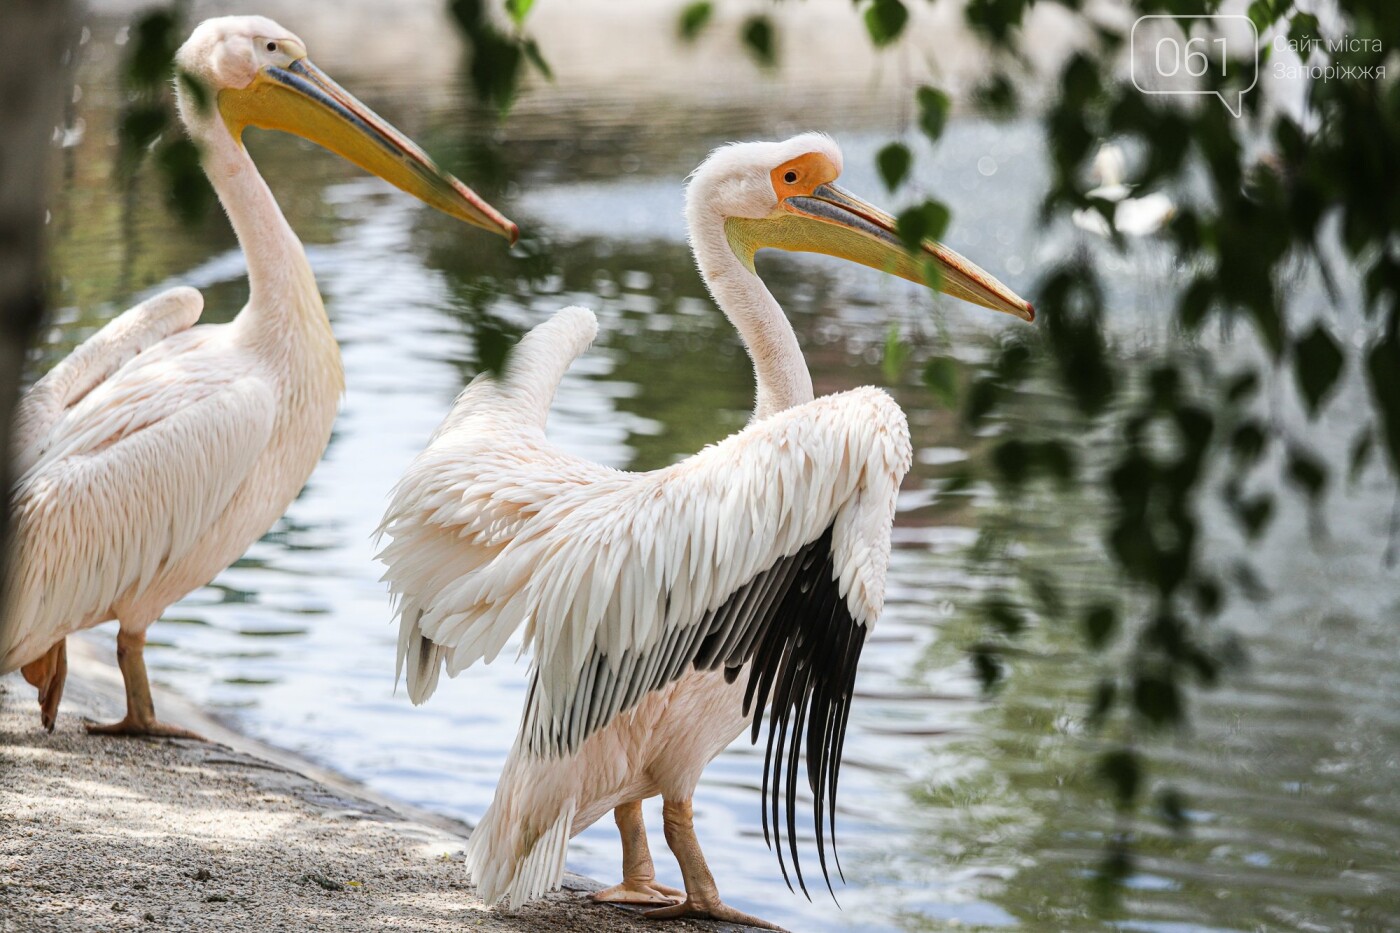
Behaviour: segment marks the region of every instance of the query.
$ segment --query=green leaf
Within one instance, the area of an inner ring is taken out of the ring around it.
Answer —
[[[1117,695],[1117,687],[1112,679],[1104,679],[1097,683],[1087,716],[1090,725],[1096,727],[1102,724],[1115,703]]]
[[[928,200],[909,208],[898,215],[896,223],[898,234],[909,251],[919,251],[924,240],[938,240],[943,236],[950,219],[950,213],[947,207],[938,201]]]
[[[1257,539],[1270,522],[1273,512],[1273,498],[1266,494],[1260,494],[1249,500],[1241,499],[1235,505],[1236,516],[1250,540]]]
[[[1289,449],[1287,469],[1288,478],[1305,492],[1312,502],[1316,503],[1325,490],[1328,476],[1328,471],[1324,464],[1310,454],[1298,448]]]
[[[1011,438],[1000,443],[993,449],[991,455],[994,466],[1005,481],[1013,487],[1021,485],[1029,475],[1030,461],[1030,444],[1015,438]]]
[[[505,0],[505,7],[508,14],[517,27],[523,26],[524,22],[528,15],[534,4],[535,0]]]
[[[983,607],[983,614],[987,622],[1004,634],[1010,636],[1016,636],[1026,628],[1026,620],[1023,614],[1001,597],[992,597]]]
[[[1093,650],[1100,650],[1109,642],[1117,628],[1118,621],[1117,614],[1112,606],[1105,604],[1099,604],[1089,608],[1086,612],[1083,619],[1083,626],[1086,640]]]
[[[166,180],[167,203],[184,223],[193,223],[205,217],[216,201],[216,196],[202,167],[199,149],[195,143],[185,136],[179,136],[159,146],[157,153],[157,164]]]
[[[1190,821],[1184,796],[1174,788],[1164,788],[1158,795],[1158,810],[1162,819],[1171,830],[1180,833],[1187,829]]]
[[[775,33],[770,19],[763,15],[755,15],[746,20],[741,30],[741,38],[755,60],[763,67],[770,68],[776,64]]]
[[[915,94],[919,112],[919,126],[932,143],[939,139],[945,127],[950,107],[950,100],[947,94],[930,86],[921,86]]]
[[[1345,358],[1337,342],[1319,323],[1309,334],[1294,344],[1295,376],[1310,416],[1315,417],[1324,399],[1336,384],[1344,366]]]
[[[943,406],[951,409],[957,405],[958,393],[957,366],[950,357],[935,357],[925,365],[922,375],[924,384]]]
[[[981,424],[999,402],[1000,393],[994,381],[985,377],[972,382],[964,407],[963,416],[968,425],[975,428]]]
[[[899,326],[892,323],[887,330],[882,361],[882,369],[887,383],[892,385],[900,383],[909,353],[909,348],[906,342],[901,338]]]
[[[1369,462],[1374,449],[1375,434],[1369,426],[1361,432],[1353,443],[1350,452],[1348,482],[1353,485],[1359,480]]]
[[[1100,776],[1113,787],[1119,808],[1127,808],[1133,803],[1137,795],[1141,779],[1141,768],[1136,754],[1128,748],[1121,748],[1105,753],[1100,760],[1099,769]]]
[[[1183,718],[1180,696],[1175,679],[1160,673],[1144,673],[1136,678],[1133,691],[1133,705],[1137,712],[1154,726],[1163,726],[1178,723]]]
[[[1000,682],[1003,676],[1003,667],[999,658],[986,648],[980,647],[972,651],[971,660],[975,674],[984,691],[989,692]]]
[[[708,24],[712,18],[713,10],[713,4],[707,0],[700,0],[689,4],[682,10],[679,22],[679,32],[682,38],[688,41],[693,41]]]
[[[1239,425],[1231,437],[1230,446],[1233,457],[1239,465],[1246,466],[1257,460],[1263,452],[1268,442],[1268,437],[1259,423],[1252,420]]]
[[[1239,405],[1249,400],[1257,393],[1260,383],[1257,373],[1253,370],[1247,370],[1234,378],[1227,385],[1226,394],[1227,400],[1233,405]]]
[[[534,39],[526,39],[520,44],[527,59],[546,80],[553,81],[552,71]]]
[[[903,31],[907,23],[909,14],[901,0],[874,0],[866,10],[864,18],[867,30],[874,44],[878,47],[886,46],[896,40]]]
[[[887,188],[892,192],[904,181],[908,174],[912,163],[912,156],[908,148],[899,142],[891,142],[880,150],[876,157],[877,166]]]

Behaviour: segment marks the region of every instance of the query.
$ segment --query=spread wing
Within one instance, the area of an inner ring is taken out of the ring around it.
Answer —
[[[733,679],[748,665],[747,705],[757,738],[765,709],[770,715],[765,792],[777,831],[779,798],[785,798],[792,849],[797,762],[805,738],[820,840],[824,811],[832,805],[856,659],[882,604],[895,495],[911,458],[905,416],[883,391],[863,389],[815,400],[767,419],[673,467],[647,474],[617,473],[570,460],[539,442],[516,442],[471,419],[438,436],[402,483],[385,526],[395,541],[383,554],[401,610],[401,662],[407,661],[411,697],[420,702],[431,691],[441,664],[451,673],[497,653],[511,633],[523,627],[525,647],[534,653],[535,669],[522,729],[531,754],[565,756],[647,694],[680,678],[687,670],[724,668]]]
[[[275,420],[275,395],[264,381],[248,374],[251,363],[226,347],[212,349],[207,328],[175,335],[131,360],[72,406],[48,432],[43,453],[18,482],[13,497],[19,550],[13,566],[4,645],[0,644],[0,669],[11,669],[109,608],[121,595],[150,581],[161,569],[188,554],[223,511],[269,441]]]

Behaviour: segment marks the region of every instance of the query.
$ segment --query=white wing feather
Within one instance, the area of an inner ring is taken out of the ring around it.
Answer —
[[[206,366],[193,378],[187,368],[198,363],[198,345],[212,337],[204,328],[177,335],[147,350],[83,397],[50,429],[42,455],[18,481],[13,498],[19,551],[11,572],[6,645],[0,645],[0,671],[26,662],[25,655],[88,623],[134,586],[140,587],[191,551],[218,518],[269,441],[276,418],[273,390],[224,353],[218,371]]]
[[[513,633],[523,629],[524,648],[533,652],[539,676],[534,716],[553,716],[569,708],[591,653],[602,651],[616,676],[626,652],[643,653],[699,623],[752,579],[832,529],[832,551],[840,592],[857,624],[869,625],[882,606],[895,495],[911,456],[904,414],[884,392],[870,387],[823,398],[772,416],[670,468],[647,473],[623,473],[566,455],[543,439],[542,413],[511,404],[513,371],[503,384],[480,379],[465,391],[430,446],[415,460],[393,495],[382,529],[394,539],[381,554],[401,618],[400,671],[407,660],[410,697],[420,703],[433,691],[440,663],[452,675],[477,661],[493,659]],[[548,340],[560,345],[552,357],[580,352],[555,325],[563,313],[521,342],[537,364]]]

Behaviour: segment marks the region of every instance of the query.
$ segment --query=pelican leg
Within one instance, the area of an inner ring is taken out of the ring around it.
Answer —
[[[707,865],[693,828],[692,800],[688,799],[676,801],[665,799],[663,806],[663,816],[666,839],[679,864],[686,886],[686,900],[679,905],[647,911],[643,916],[655,920],[692,918],[708,919],[766,929],[783,930],[777,925],[738,911],[722,903],[712,875]]]
[[[597,902],[643,905],[674,905],[684,898],[684,892],[656,882],[653,863],[648,845],[642,811],[642,801],[638,800],[619,805],[614,811],[615,820],[621,837],[623,856],[623,882],[591,894],[591,899]]]
[[[66,639],[61,639],[38,659],[22,667],[22,672],[27,682],[38,689],[38,700],[41,711],[41,724],[51,734],[55,728],[57,713],[62,696],[67,673],[66,652]]]
[[[86,723],[85,727],[89,734],[186,738],[203,741],[203,737],[188,730],[162,723],[156,719],[144,659],[145,631],[131,632],[119,630],[117,641],[117,658],[124,680],[128,712],[121,721],[109,724]]]

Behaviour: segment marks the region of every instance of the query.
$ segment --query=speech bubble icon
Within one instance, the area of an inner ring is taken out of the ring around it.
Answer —
[[[1141,93],[1168,95],[1214,95],[1220,99],[1232,116],[1241,117],[1243,96],[1258,84],[1259,40],[1257,28],[1248,16],[1234,14],[1180,15],[1152,14],[1136,19],[1130,35],[1130,68],[1132,83]],[[1219,83],[1239,83],[1241,87],[1220,91]]]

